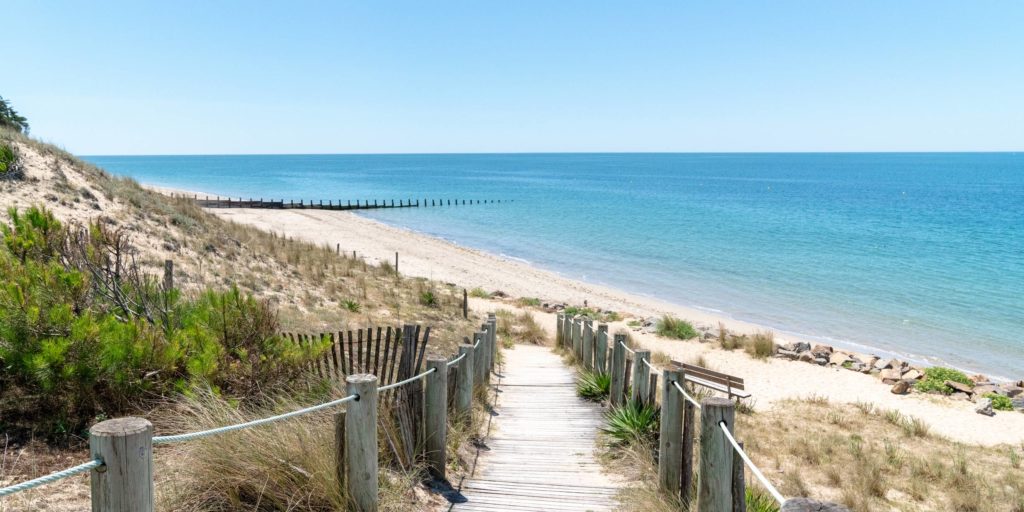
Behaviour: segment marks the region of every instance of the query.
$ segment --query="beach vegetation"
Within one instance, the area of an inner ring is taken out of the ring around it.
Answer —
[[[18,113],[11,105],[9,100],[0,96],[0,128],[5,128],[13,130],[19,133],[28,133],[29,129],[29,124],[26,118]]]
[[[19,156],[14,147],[6,144],[0,144],[0,180],[10,180],[21,179],[23,175],[22,167],[19,161]]]
[[[627,322],[627,326],[633,328],[638,328],[642,326],[642,322],[634,319],[635,320],[630,320]]]
[[[522,297],[517,300],[517,304],[521,307],[538,307],[542,304],[539,298],[531,297]]]
[[[343,301],[343,307],[350,312],[355,313],[359,313],[361,310],[361,304],[357,301],[349,299]]]
[[[576,385],[577,395],[588,400],[601,401],[607,398],[610,392],[611,376],[610,374],[603,372],[584,370],[578,376]]]
[[[425,290],[420,293],[420,304],[425,306],[434,307],[438,305],[438,298],[433,290]]]
[[[757,359],[765,360],[775,354],[775,349],[774,335],[772,331],[756,332],[746,340],[745,347],[748,354]]]
[[[994,410],[1009,411],[1013,411],[1014,409],[1011,399],[1009,397],[995,393],[987,393],[982,397],[990,399]]]
[[[697,337],[698,333],[693,324],[688,321],[666,314],[658,321],[656,330],[657,334],[666,337],[683,340],[688,340]]]
[[[629,400],[625,404],[612,408],[606,413],[605,424],[601,430],[612,439],[614,444],[621,445],[637,444],[642,445],[652,445],[657,438],[659,426],[660,408],[634,400]]]
[[[491,298],[491,294],[482,288],[476,287],[469,291],[469,296],[477,298],[489,299]]]
[[[915,389],[921,392],[937,392],[948,395],[954,392],[953,388],[945,384],[946,381],[952,381],[971,386],[974,384],[967,375],[960,371],[950,368],[934,366],[925,368],[923,378],[915,383]]]

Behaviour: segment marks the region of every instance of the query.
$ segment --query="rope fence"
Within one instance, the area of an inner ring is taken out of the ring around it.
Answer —
[[[103,461],[99,459],[95,459],[86,463],[59,471],[37,478],[6,487],[0,488],[0,497],[4,497],[19,492],[28,490],[72,476],[89,471],[103,465]]]
[[[448,362],[447,365],[449,367],[453,366],[459,363],[467,354],[468,353],[463,353],[456,358]]]
[[[752,472],[780,505],[784,504],[786,500],[764,475],[756,465],[752,461],[735,439],[724,422],[719,422],[719,426],[732,446]]]
[[[378,388],[378,392],[386,391],[392,389],[399,387],[418,380],[423,378],[432,373],[436,371],[436,368],[432,368],[419,374],[404,380],[391,384],[384,386]]]
[[[701,405],[683,389],[680,385],[678,381],[673,381],[673,385],[683,397],[685,399],[695,406],[695,408],[699,410],[701,409]]]

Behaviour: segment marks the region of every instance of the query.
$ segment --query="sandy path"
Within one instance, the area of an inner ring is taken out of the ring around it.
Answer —
[[[511,295],[580,304],[586,299],[590,305],[645,316],[659,315],[668,312],[700,324],[715,325],[721,320],[730,331],[752,332],[760,327],[709,313],[568,279],[517,261],[509,260],[344,212],[321,211],[224,209],[210,211],[226,219],[332,247],[340,245],[342,251],[353,251],[370,261],[393,260],[395,251],[400,252],[400,271],[404,274],[424,277],[492,291],[501,290]],[[991,419],[974,413],[972,403],[919,395],[895,396],[875,377],[839,369],[821,367],[805,363],[775,360],[757,361],[740,352],[721,351],[710,344],[676,341],[634,331],[633,338],[645,347],[666,352],[676,359],[688,360],[702,353],[713,368],[745,378],[759,408],[766,408],[782,399],[819,396],[841,403],[867,401],[923,419],[935,432],[963,442],[989,445],[1024,442],[1024,413],[1001,412]],[[553,329],[555,315],[535,312],[546,328]],[[611,325],[611,330],[628,329],[624,321]]]

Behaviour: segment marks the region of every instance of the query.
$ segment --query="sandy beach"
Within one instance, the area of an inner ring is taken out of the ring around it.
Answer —
[[[765,328],[711,313],[570,279],[530,265],[385,224],[347,212],[312,210],[209,209],[224,219],[351,252],[371,262],[394,260],[395,252],[399,253],[400,273],[453,283],[468,288],[480,287],[488,291],[500,290],[512,297],[536,297],[545,302],[583,303],[640,317],[658,316],[667,313],[689,320],[698,326],[716,326],[721,321],[730,332],[753,332]],[[876,376],[781,359],[755,360],[742,351],[722,351],[715,344],[673,340],[631,329],[624,320],[610,324],[610,331],[630,330],[634,341],[646,348],[665,352],[674,359],[687,361],[702,355],[714,369],[744,378],[758,409],[771,407],[783,400],[816,396],[838,403],[868,402],[924,420],[934,432],[960,442],[993,445],[1004,443],[1018,444],[1024,440],[1024,413],[1000,412],[993,418],[974,413],[974,403],[931,395],[895,395]],[[553,331],[556,315],[531,309],[545,327]],[[472,299],[473,309],[494,310],[496,300]],[[775,336],[778,342],[800,341],[793,336]],[[505,302],[500,306],[514,310],[516,305]]]

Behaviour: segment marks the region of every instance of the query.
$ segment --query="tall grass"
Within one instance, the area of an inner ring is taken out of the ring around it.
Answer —
[[[689,321],[683,320],[667,314],[658,321],[656,332],[661,336],[683,340],[691,339],[698,336],[698,332]]]

